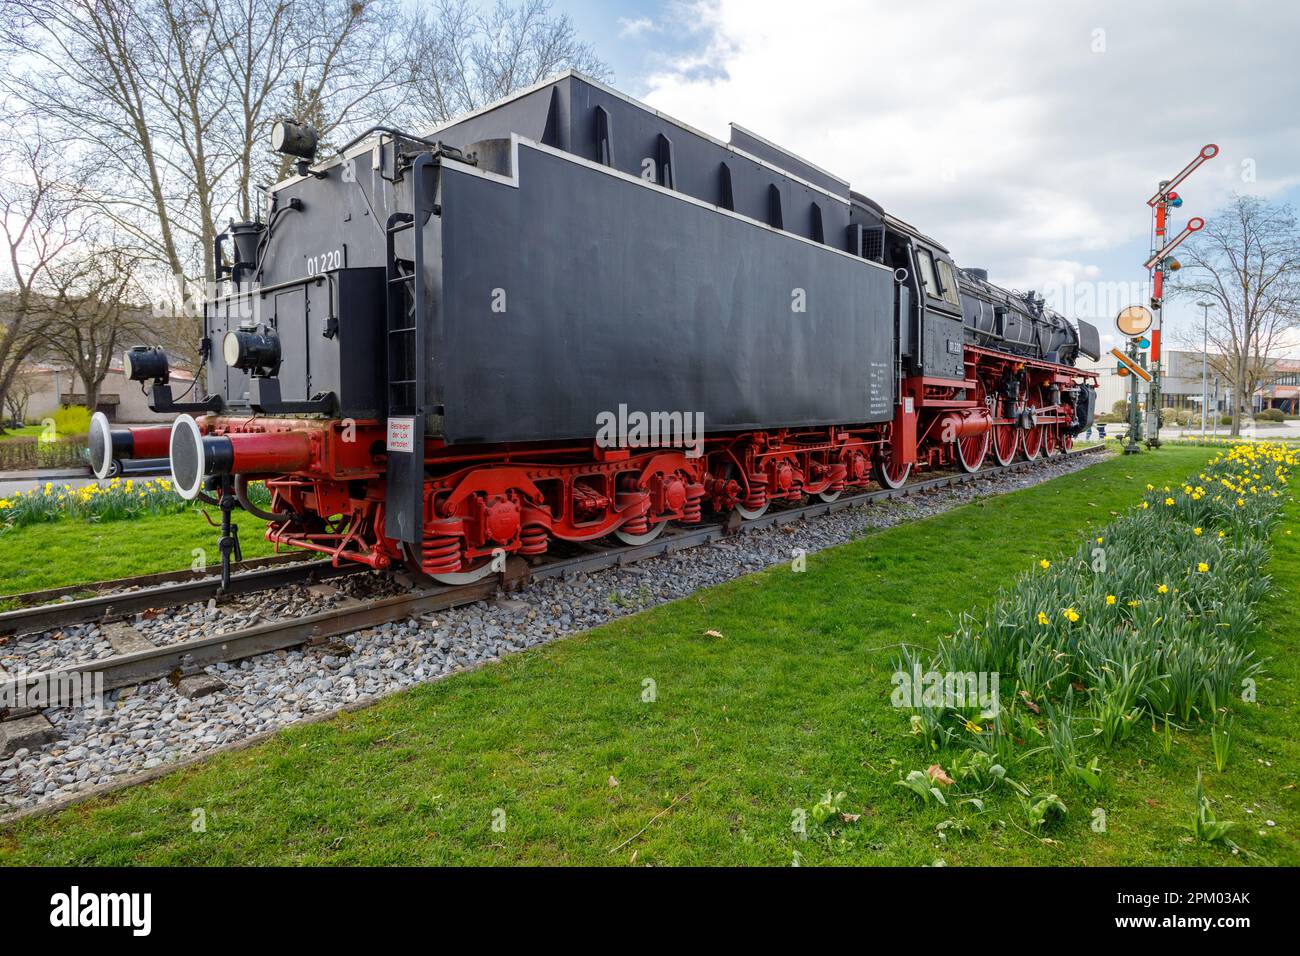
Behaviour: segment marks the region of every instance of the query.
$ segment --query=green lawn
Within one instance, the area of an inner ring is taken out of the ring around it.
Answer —
[[[1011,773],[1031,785],[1049,784],[1069,805],[1069,818],[1045,842],[1023,831],[1021,809],[1009,795],[991,796],[984,814],[921,805],[894,780],[933,761],[889,704],[891,657],[898,641],[933,644],[957,610],[977,606],[1037,559],[1070,550],[1083,526],[1102,523],[1137,500],[1146,483],[1170,483],[1194,472],[1209,455],[1204,449],[1168,448],[1157,453],[1116,459],[1023,492],[977,503],[809,557],[807,574],[780,569],[740,580],[477,671],[420,688],[332,721],[288,730],[257,748],[222,756],[143,787],[0,830],[0,860],[12,864],[257,863],[791,864],[928,864],[1156,864],[1300,863],[1300,799],[1297,795],[1297,663],[1293,597],[1300,582],[1294,501],[1277,536],[1271,570],[1277,581],[1260,647],[1271,660],[1254,705],[1237,704],[1233,754],[1225,773],[1214,773],[1207,731],[1182,732],[1169,758],[1145,730],[1103,757],[1108,789],[1095,796],[1051,775],[1049,761],[1033,757]],[[1221,819],[1240,821],[1231,836],[1256,857],[1191,843],[1184,830],[1198,766]],[[792,813],[811,808],[827,789],[847,792],[843,807],[862,818],[833,828],[810,824],[807,841],[791,832]],[[936,826],[952,817],[971,828],[942,842]],[[193,809],[206,810],[207,832],[191,832]],[[1095,806],[1107,812],[1106,832],[1088,826]],[[657,700],[642,702],[646,679],[654,681]]]
[[[208,565],[219,564],[218,533],[199,512],[191,510],[177,514],[137,519],[97,522],[65,520],[0,530],[0,595],[12,594],[186,568],[194,562],[193,548],[204,548]],[[240,540],[245,558],[258,557],[272,553],[272,546],[263,539],[264,521],[245,517],[241,523]]]
[[[23,437],[39,437],[44,430],[44,426],[38,424],[36,425],[27,425],[17,428],[10,428],[0,433],[0,441]]]

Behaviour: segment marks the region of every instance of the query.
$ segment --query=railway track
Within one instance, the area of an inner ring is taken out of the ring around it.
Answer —
[[[509,561],[506,573],[466,585],[418,587],[397,595],[348,603],[320,612],[156,647],[151,646],[41,672],[0,677],[0,701],[26,699],[35,691],[41,694],[46,708],[78,703],[77,688],[101,681],[104,692],[168,677],[177,679],[202,672],[205,667],[314,643],[424,613],[473,603],[535,580],[586,573],[703,545],[732,533],[721,523],[671,528],[652,542],[638,545],[581,548],[581,554],[548,560],[533,568],[517,557]],[[29,633],[87,621],[107,621],[140,611],[211,599],[220,587],[219,579],[171,580],[123,593],[112,593],[50,605],[35,605],[0,614],[0,632]],[[899,498],[1034,467],[1039,462],[1021,461],[972,473],[952,473],[912,482],[898,489],[880,489],[770,512],[739,527],[741,532],[776,527],[876,501]],[[294,582],[319,581],[368,571],[359,567],[333,568],[324,561],[257,567],[232,577],[234,593],[249,593]],[[1104,450],[1102,445],[1066,452],[1068,458]]]

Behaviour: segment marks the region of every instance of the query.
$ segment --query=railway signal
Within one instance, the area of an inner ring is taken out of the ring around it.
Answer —
[[[1127,349],[1113,348],[1110,353],[1117,359],[1117,374],[1121,377],[1131,377],[1128,409],[1129,427],[1125,453],[1130,454],[1140,451],[1136,438],[1141,422],[1138,403],[1139,395],[1139,381],[1150,383],[1153,377],[1141,360],[1140,350],[1149,347],[1153,341],[1144,336],[1151,328],[1153,321],[1152,312],[1144,306],[1134,305],[1121,310],[1115,318],[1116,327],[1128,340]]]
[[[1164,282],[1168,273],[1180,269],[1182,265],[1170,256],[1171,252],[1191,235],[1204,227],[1205,221],[1200,217],[1192,217],[1183,229],[1171,240],[1167,239],[1169,210],[1182,207],[1183,198],[1174,190],[1204,163],[1218,155],[1221,149],[1212,143],[1202,147],[1197,156],[1173,177],[1160,183],[1156,192],[1148,201],[1148,206],[1152,208],[1154,223],[1151,254],[1144,264],[1152,276],[1152,293],[1151,306],[1155,313],[1154,327],[1150,335],[1151,348],[1150,353],[1153,379],[1150,392],[1150,407],[1146,425],[1146,442],[1152,447],[1159,447],[1159,435],[1161,402],[1161,359],[1160,342],[1163,314]],[[1136,450],[1135,443],[1131,434],[1129,446]]]
[[[1124,371],[1132,374],[1143,381],[1148,383],[1152,381],[1152,374],[1144,368],[1138,360],[1129,356],[1122,352],[1118,348],[1114,348],[1110,351],[1117,359]]]

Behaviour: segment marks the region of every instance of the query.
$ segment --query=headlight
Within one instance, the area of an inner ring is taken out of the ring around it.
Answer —
[[[229,330],[223,338],[222,353],[227,366],[247,371],[264,371],[274,374],[280,365],[280,348],[278,337],[269,332],[257,332],[244,329]]]
[[[165,382],[169,379],[169,363],[166,355],[161,349],[144,346],[136,346],[126,351],[123,356],[123,371],[128,380],[143,382],[150,380]]]

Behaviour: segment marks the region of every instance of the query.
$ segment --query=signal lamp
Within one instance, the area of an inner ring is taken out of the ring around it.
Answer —
[[[1122,365],[1118,365],[1116,370],[1119,377],[1124,377],[1129,376],[1130,372],[1128,368]]]
[[[243,329],[229,330],[223,338],[222,353],[227,366],[259,374],[274,374],[278,371],[281,360],[280,344],[276,335],[270,332],[259,332]]]
[[[282,154],[295,156],[308,160],[313,159],[316,153],[319,135],[313,126],[290,119],[284,119],[276,122],[273,126],[271,136],[271,146],[274,151]]]
[[[169,380],[169,364],[167,356],[161,349],[145,346],[136,346],[127,350],[123,355],[123,371],[127,379],[143,383],[149,380],[165,383]]]

